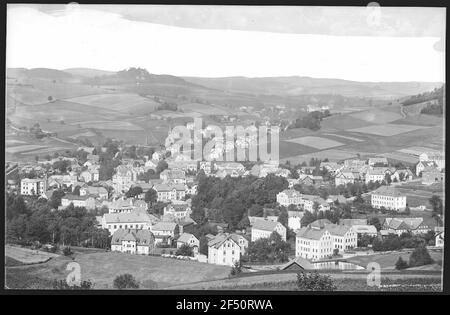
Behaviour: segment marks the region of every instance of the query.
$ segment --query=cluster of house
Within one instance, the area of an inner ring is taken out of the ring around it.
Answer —
[[[354,159],[346,160],[341,164],[334,162],[322,162],[320,167],[328,170],[334,177],[336,186],[342,185],[353,184],[357,182],[363,182],[367,184],[371,182],[383,182],[387,177],[392,181],[407,181],[413,179],[414,173],[408,168],[398,169],[394,167],[389,167],[387,158],[383,157],[374,157],[367,160]]]
[[[419,155],[419,162],[416,167],[416,176],[422,176],[422,184],[426,185],[430,185],[436,183],[441,183],[445,182],[445,155],[439,152],[425,152]]]
[[[293,205],[302,210],[312,212],[316,210],[321,211],[325,211],[330,210],[330,207],[336,200],[341,203],[345,203],[350,199],[340,195],[334,196],[329,196],[326,200],[316,195],[311,195],[303,194],[294,189],[286,189],[277,194],[276,199],[279,204],[286,207]],[[398,191],[395,187],[389,186],[380,186],[379,188],[371,192],[371,206],[379,209],[383,207],[386,209],[398,211],[404,211],[407,205],[406,200],[406,196]]]

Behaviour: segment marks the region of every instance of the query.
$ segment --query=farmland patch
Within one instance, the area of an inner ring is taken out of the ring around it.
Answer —
[[[352,129],[347,130],[353,132],[365,133],[382,136],[392,136],[417,130],[428,128],[423,126],[407,125],[386,124],[384,125],[375,125]]]
[[[303,137],[286,140],[286,141],[295,143],[315,148],[321,150],[330,148],[344,145],[343,143],[329,139],[320,137],[308,136],[304,137]]]
[[[380,110],[378,109],[371,109],[373,110],[369,110],[350,114],[351,117],[375,124],[385,124],[402,118],[403,116],[399,113],[392,112]]]

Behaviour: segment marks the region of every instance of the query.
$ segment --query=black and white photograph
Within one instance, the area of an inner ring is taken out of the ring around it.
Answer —
[[[148,291],[255,292],[301,292],[440,293],[444,292],[445,124],[446,6],[390,6],[368,1],[356,6],[150,4],[14,3],[6,4],[5,131],[4,290],[59,292],[70,290],[141,292]],[[272,309],[271,299],[247,300],[240,309]],[[182,300],[177,308],[206,310],[221,306]]]

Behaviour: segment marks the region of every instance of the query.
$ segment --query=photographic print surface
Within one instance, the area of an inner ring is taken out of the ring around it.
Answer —
[[[366,6],[352,7],[148,5],[11,4],[7,6],[5,161],[5,289],[88,290],[230,290],[442,292],[444,235],[445,145],[445,8],[409,7],[383,7],[374,2]]]

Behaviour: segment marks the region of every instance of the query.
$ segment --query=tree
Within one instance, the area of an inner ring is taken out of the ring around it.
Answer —
[[[193,252],[192,247],[186,244],[184,244],[176,250],[176,255],[183,256],[188,256],[192,257],[193,256]]]
[[[320,275],[316,270],[312,273],[308,273],[302,272],[297,274],[297,286],[298,290],[303,291],[333,291],[337,289],[333,282],[330,276],[324,275]]]
[[[370,225],[374,225],[376,227],[377,231],[380,231],[382,226],[381,227],[381,223],[378,217],[372,217],[368,220],[368,224]]]
[[[130,274],[123,274],[116,277],[113,282],[113,287],[117,289],[137,289],[139,288],[139,284],[134,277]]]
[[[77,185],[74,189],[73,191],[73,195],[75,195],[79,196],[80,194],[80,188],[81,190],[80,186]]]
[[[402,270],[408,268],[408,263],[404,260],[403,260],[401,256],[400,256],[397,261],[395,265],[395,268],[398,270]]]
[[[258,204],[253,204],[249,209],[249,216],[253,216],[262,217],[263,215],[263,206],[262,206]],[[213,203],[215,199],[216,200],[215,198],[213,201]],[[221,199],[223,200],[222,197]]]
[[[204,255],[208,255],[208,238],[207,240],[206,236],[201,236],[199,240],[199,253]]]
[[[141,187],[139,186],[132,186],[125,194],[127,198],[133,198],[143,193],[143,191]]]
[[[148,203],[152,204],[156,202],[157,200],[157,192],[152,188],[145,193],[145,195],[144,200]]]
[[[284,207],[283,206],[278,217],[278,222],[282,224],[283,226],[287,227],[288,225],[288,218],[289,218],[287,209]]]
[[[418,246],[411,254],[409,260],[409,267],[416,267],[424,265],[432,264],[433,260],[430,255],[426,247],[424,246]]]
[[[230,277],[235,276],[241,273],[242,271],[242,263],[239,259],[239,261],[236,261],[232,267],[230,273]]]
[[[168,168],[168,165],[166,161],[164,160],[160,160],[158,163],[157,167],[156,168],[156,173],[159,174],[164,171],[164,170]]]
[[[432,209],[432,217],[437,221],[438,225],[441,223],[441,219],[440,216],[442,215],[443,211],[443,204],[441,198],[437,195],[432,195],[432,196],[429,200],[430,205],[431,203]]]

